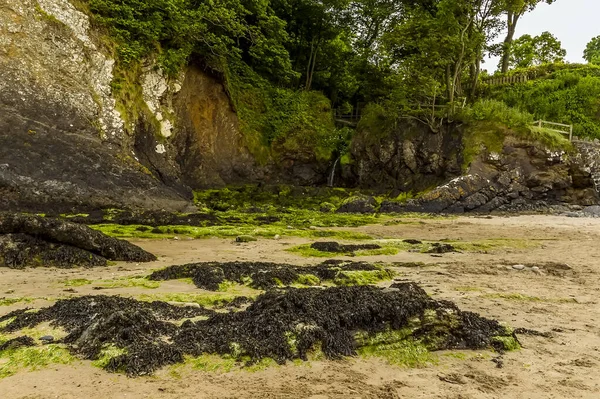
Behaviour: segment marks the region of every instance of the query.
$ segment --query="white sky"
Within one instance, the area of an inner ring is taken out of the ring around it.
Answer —
[[[583,52],[587,43],[594,37],[600,35],[600,0],[556,0],[552,5],[544,4],[538,5],[535,10],[523,16],[518,23],[515,39],[524,34],[537,35],[545,31],[549,31],[561,41],[563,46],[567,51],[566,59],[570,62],[583,62]],[[498,58],[486,59],[483,68],[491,72],[495,70],[498,63]],[[503,36],[499,40],[503,40]]]

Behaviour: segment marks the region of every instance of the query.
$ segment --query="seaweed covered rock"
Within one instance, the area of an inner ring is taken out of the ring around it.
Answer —
[[[161,226],[177,226],[181,225],[190,226],[209,226],[219,223],[218,219],[215,215],[207,213],[178,213],[161,210],[153,211],[110,210],[98,210],[88,214],[71,217],[68,220],[75,223],[85,224],[89,225],[107,223],[122,225],[140,225],[156,227]]]
[[[118,297],[90,296],[60,300],[54,305],[34,313],[18,311],[2,317],[0,321],[15,318],[0,330],[14,333],[26,328],[32,328],[43,322],[65,329],[68,334],[60,343],[66,344],[72,352],[88,359],[96,359],[103,355],[103,348],[117,347],[122,354],[112,357],[105,367],[108,371],[123,371],[132,376],[148,374],[165,365],[182,362],[185,355],[197,356],[207,353],[231,356],[239,360],[253,362],[269,357],[280,363],[294,359],[306,359],[309,353],[320,348],[327,357],[332,359],[355,355],[365,338],[385,331],[402,331],[402,338],[424,346],[429,350],[494,348],[501,351],[507,348],[507,343],[518,343],[516,336],[498,322],[470,312],[462,312],[451,302],[433,300],[415,283],[397,283],[385,289],[369,286],[272,290],[260,296],[246,309],[238,312],[216,313],[200,308],[179,308],[160,303],[146,303]],[[206,320],[176,322],[199,315],[209,316]]]
[[[160,281],[187,278],[191,278],[195,285],[199,288],[216,291],[222,283],[229,281],[244,284],[248,284],[255,289],[267,289],[306,281],[306,276],[314,276],[317,281],[328,280],[338,282],[343,286],[345,281],[352,280],[352,273],[362,272],[372,273],[377,280],[393,278],[393,272],[365,262],[342,262],[328,261],[315,266],[298,266],[287,264],[281,264],[265,262],[203,262],[172,266],[153,272],[148,278],[155,281]]]
[[[315,250],[323,252],[344,253],[349,253],[362,250],[368,250],[381,249],[381,246],[377,244],[351,244],[347,245],[336,242],[314,242],[310,247]]]
[[[155,256],[126,241],[113,238],[82,225],[58,219],[27,215],[2,213],[0,217],[0,266],[17,268],[28,266],[50,266],[67,267],[76,265],[89,266],[101,266],[107,264],[107,260],[118,261],[146,262],[156,260]]]
[[[336,211],[338,213],[359,213],[366,214],[375,213],[376,202],[375,198],[369,196],[365,196],[361,195],[348,198],[342,204]]]

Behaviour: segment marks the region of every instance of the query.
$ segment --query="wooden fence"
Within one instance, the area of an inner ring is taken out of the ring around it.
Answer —
[[[484,84],[491,85],[493,86],[498,85],[518,83],[526,83],[529,79],[527,75],[521,75],[517,75],[500,77],[492,77],[483,79],[482,82]]]
[[[544,128],[548,130],[560,133],[569,136],[569,141],[573,141],[573,125],[570,125],[552,122],[541,120],[534,122],[535,126],[536,125],[540,128]]]

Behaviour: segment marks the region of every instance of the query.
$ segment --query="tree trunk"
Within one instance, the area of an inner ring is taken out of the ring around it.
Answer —
[[[307,90],[309,89],[310,76],[312,63],[314,54],[315,54],[314,43],[314,38],[311,42],[311,49],[306,71],[306,78],[305,85],[304,89]]]
[[[316,63],[317,56],[320,45],[321,40],[319,39],[317,42],[316,46],[315,46],[312,58],[312,66],[310,67],[310,71],[308,76],[307,77],[307,85],[305,89],[307,92],[311,89],[313,77],[314,75],[314,71]]]
[[[472,74],[472,84],[471,88],[470,97],[471,99],[474,98],[477,92],[478,85],[479,81],[479,77],[481,73],[481,49],[478,49],[476,56],[476,60],[474,65],[471,66],[473,67]]]
[[[513,40],[518,20],[521,14],[519,13],[508,12],[507,17],[508,28],[507,35],[503,43],[503,51],[501,72],[506,73],[509,67],[511,47]]]

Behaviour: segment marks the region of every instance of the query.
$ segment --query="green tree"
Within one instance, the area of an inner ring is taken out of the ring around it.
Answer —
[[[541,35],[533,37],[529,35],[524,35],[514,41],[512,45],[509,64],[511,68],[523,68],[550,63],[563,62],[567,51],[563,49],[560,41],[549,32],[543,32]]]
[[[507,32],[502,47],[501,73],[505,73],[509,70],[511,49],[518,22],[524,14],[533,10],[540,3],[552,4],[555,0],[504,0],[503,9],[506,16],[506,24]]]
[[[600,36],[598,36],[591,39],[591,40],[587,45],[584,51],[584,59],[592,64],[600,64]]]

